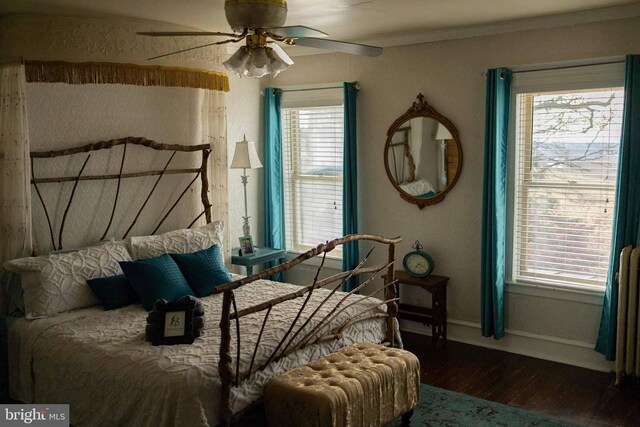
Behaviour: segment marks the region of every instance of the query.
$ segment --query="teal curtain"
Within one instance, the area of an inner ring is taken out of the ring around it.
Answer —
[[[356,100],[358,91],[356,83],[345,82],[343,86],[344,98],[344,139],[343,162],[343,198],[342,202],[343,210],[343,235],[358,233],[357,184],[357,118]],[[359,250],[357,240],[343,245],[343,256],[342,265],[343,271],[351,270],[359,264]],[[350,291],[358,286],[358,277],[353,277],[344,283],[342,287],[343,291]]]
[[[616,200],[609,269],[598,338],[595,350],[605,355],[607,360],[615,360],[616,334],[616,325],[618,305],[618,286],[615,280],[615,275],[619,268],[619,258],[622,248],[628,245],[637,243],[640,217],[640,55],[629,55],[626,60],[624,112],[617,181]]]
[[[264,93],[264,242],[267,247],[285,249],[285,230],[282,151],[281,120],[281,102],[282,90],[275,88],[265,88]],[[282,281],[284,276],[281,272],[271,276],[271,280]],[[267,267],[271,267],[279,263],[273,262]]]
[[[481,323],[482,335],[499,339],[504,336],[504,300],[506,248],[507,157],[510,93],[512,74],[510,70],[502,68],[488,70],[486,88],[485,142],[482,231],[481,270]]]

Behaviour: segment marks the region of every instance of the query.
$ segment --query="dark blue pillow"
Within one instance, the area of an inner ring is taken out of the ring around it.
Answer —
[[[232,276],[225,267],[219,245],[214,245],[209,248],[192,253],[182,254],[171,254],[171,256],[177,264],[187,281],[189,285],[198,298],[211,295],[215,287],[228,282],[232,280]]]
[[[156,300],[163,299],[173,302],[184,296],[189,295],[193,296],[193,293],[186,280],[175,262],[168,254],[156,257],[147,259],[132,261],[121,261],[119,263],[124,273],[141,301],[144,308],[150,312],[153,308]]]
[[[416,197],[421,198],[425,198],[434,196],[436,193],[432,191],[428,191],[428,192],[415,196]]]
[[[114,276],[97,278],[86,280],[96,297],[106,310],[110,310],[130,305],[140,301],[131,284],[124,274]]]

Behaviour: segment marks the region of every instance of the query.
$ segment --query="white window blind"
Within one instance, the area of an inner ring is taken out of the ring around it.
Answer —
[[[343,105],[338,105],[313,106],[282,108],[283,165],[285,204],[285,230],[287,249],[301,252],[342,235],[343,137]],[[333,250],[330,255],[341,257],[341,251]]]
[[[513,217],[513,278],[518,281],[603,288],[605,284],[609,261],[624,94],[621,87],[598,87],[594,89],[581,89],[521,92],[516,95],[514,204]]]

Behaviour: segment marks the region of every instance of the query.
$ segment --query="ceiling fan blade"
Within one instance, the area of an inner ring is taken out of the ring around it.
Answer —
[[[156,56],[149,58],[147,58],[147,60],[151,60],[165,57],[181,53],[198,49],[214,45],[218,45],[232,42],[236,42],[240,40],[236,39],[229,39],[222,41],[218,42],[214,42],[193,47],[176,51],[171,52],[169,53]]]
[[[156,37],[162,37],[185,36],[221,36],[234,37],[238,35],[234,33],[212,32],[190,31],[184,32],[138,32],[135,34]]]
[[[286,26],[284,27],[276,27],[268,29],[269,33],[288,38],[313,37],[325,37],[329,35],[322,31],[305,26]]]
[[[333,40],[327,39],[321,39],[310,37],[296,38],[293,44],[296,45],[322,49],[359,55],[375,57],[382,54],[383,49],[379,47]]]
[[[277,52],[278,56],[288,65],[293,65],[294,63],[293,61],[280,46],[276,43],[270,43],[269,45],[273,50]]]

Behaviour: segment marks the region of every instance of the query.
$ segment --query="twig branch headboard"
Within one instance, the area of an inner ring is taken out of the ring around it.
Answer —
[[[123,138],[96,142],[81,146],[65,149],[50,151],[39,151],[31,152],[31,181],[44,212],[48,229],[50,242],[54,250],[63,249],[63,237],[68,215],[72,207],[77,188],[81,181],[94,181],[117,180],[115,191],[113,195],[108,222],[103,225],[104,229],[99,240],[104,239],[111,230],[114,218],[119,202],[122,180],[129,179],[157,176],[145,199],[136,210],[135,216],[121,238],[128,237],[164,176],[180,174],[194,175],[182,192],[177,196],[168,210],[158,220],[150,234],[154,234],[162,225],[199,177],[201,184],[200,199],[202,206],[202,210],[194,219],[188,218],[189,222],[184,224],[185,228],[190,228],[204,215],[208,224],[212,220],[211,204],[208,197],[208,160],[210,152],[209,144],[192,145],[164,144],[141,137],[127,137]],[[161,170],[156,169],[132,172],[124,172],[128,146],[138,146],[160,151],[167,151],[172,153]],[[39,177],[36,169],[37,159],[49,159],[83,154],[88,153],[78,172],[72,176]],[[49,211],[41,190],[42,185],[52,183],[74,183],[56,233]],[[123,146],[118,173],[106,174],[84,174],[85,169],[91,158],[91,152],[112,149],[118,146]],[[184,168],[170,168],[176,154],[201,152],[200,167]],[[175,197],[173,192],[166,197]]]

